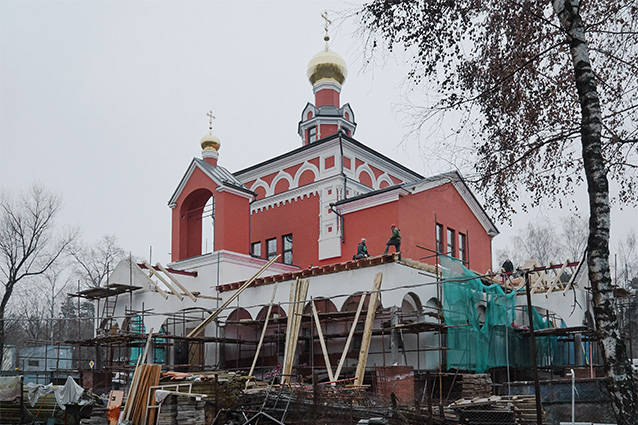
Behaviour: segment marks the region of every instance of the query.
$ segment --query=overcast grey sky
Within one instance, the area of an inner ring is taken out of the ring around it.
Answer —
[[[82,226],[84,242],[92,242],[105,234],[115,234],[126,251],[147,259],[152,245],[154,261],[168,262],[170,249],[170,210],[166,204],[191,160],[202,153],[198,142],[208,129],[206,112],[211,109],[216,117],[213,131],[221,140],[219,164],[233,172],[298,147],[302,144],[295,130],[305,103],[313,100],[311,87],[306,78],[306,64],[323,46],[323,9],[343,12],[354,7],[351,2],[323,1],[60,1],[0,0],[0,184],[4,189],[17,190],[37,181],[63,196],[65,206],[58,223]],[[422,153],[416,138],[401,143],[406,132],[404,117],[396,110],[404,100],[406,67],[401,64],[403,57],[389,57],[385,66],[362,71],[362,46],[353,20],[333,27],[331,48],[345,58],[350,70],[342,92],[342,102],[352,104],[358,127],[354,138],[424,175],[448,171],[450,165]],[[547,216],[557,217],[565,211],[541,209],[514,218],[514,228],[500,224],[501,235],[494,242],[495,250],[506,244],[518,225]],[[635,210],[615,211],[612,217],[612,251],[625,231],[636,226]],[[585,188],[575,195],[582,213],[587,214]],[[434,144],[443,130],[436,130],[427,141]]]

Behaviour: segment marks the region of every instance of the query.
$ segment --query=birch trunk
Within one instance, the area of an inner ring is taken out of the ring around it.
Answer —
[[[574,68],[575,78],[582,114],[581,133],[584,167],[587,181],[590,207],[589,234],[587,252],[587,262],[589,278],[591,283],[597,332],[603,352],[607,385],[618,424],[634,424],[638,422],[636,395],[631,364],[628,358],[624,342],[621,337],[613,304],[614,296],[610,274],[609,255],[610,213],[609,188],[606,170],[601,147],[602,113],[594,76],[590,62],[589,51],[585,36],[585,29],[580,14],[581,1],[577,0],[554,0],[553,7],[568,38]]]

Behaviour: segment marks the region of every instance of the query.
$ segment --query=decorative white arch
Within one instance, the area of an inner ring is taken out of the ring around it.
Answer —
[[[267,190],[267,196],[271,196],[275,194],[275,188],[278,182],[284,179],[289,182],[289,189],[291,189],[293,184],[293,180],[292,175],[291,177],[289,173],[282,171],[278,171],[280,172],[276,175],[271,184],[269,190]]]
[[[360,174],[364,171],[366,171],[370,176],[372,181],[373,189],[378,189],[378,182],[376,178],[374,173],[367,163],[365,163],[361,165],[355,170],[355,177],[357,181],[360,181]]]
[[[313,172],[315,180],[316,181],[319,175],[319,169],[315,165],[310,163],[306,161],[297,171],[294,178],[293,183],[292,185],[291,183],[291,188],[295,188],[299,186],[299,181],[300,177],[304,172],[309,170]]]

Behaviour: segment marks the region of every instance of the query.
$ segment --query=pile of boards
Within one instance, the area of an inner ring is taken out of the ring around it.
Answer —
[[[488,374],[461,374],[461,382],[462,386],[461,397],[465,399],[473,399],[479,397],[489,397],[492,393],[492,380]]]
[[[145,364],[141,364],[136,369],[129,392],[126,404],[123,411],[123,419],[130,419],[133,424],[140,424],[144,423],[146,409],[149,399],[150,387],[159,385],[161,370],[161,365]],[[155,401],[151,393],[150,401]],[[152,423],[153,418],[150,419],[149,423]]]
[[[513,396],[492,396],[485,398],[464,399],[458,400],[447,407],[452,410],[460,417],[460,423],[471,424],[507,423],[525,425],[532,425],[537,423],[534,395],[517,395]]]
[[[156,425],[196,425],[205,423],[205,402],[201,398],[186,394],[171,395],[166,398],[162,404]]]

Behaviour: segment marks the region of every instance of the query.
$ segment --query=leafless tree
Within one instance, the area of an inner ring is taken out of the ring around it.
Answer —
[[[70,230],[62,235],[56,235],[55,231],[54,220],[61,208],[61,201],[60,197],[49,192],[39,185],[33,185],[26,191],[16,196],[6,193],[0,194],[0,273],[2,296],[0,303],[0,365],[4,352],[4,320],[8,304],[16,288],[27,278],[45,273],[61,256],[69,245],[77,236],[78,230]]]
[[[625,235],[625,238],[619,242],[618,251],[618,285],[633,291],[638,290],[638,287],[633,287],[633,283],[636,278],[638,278],[638,243],[635,231],[631,231]]]
[[[607,0],[585,2],[581,0],[526,1],[480,0],[435,1],[425,0],[376,0],[364,6],[360,14],[370,48],[403,46],[413,58],[413,67],[408,77],[414,81],[431,83],[434,88],[429,94],[435,101],[424,110],[424,120],[448,112],[456,116],[457,128],[466,129],[476,154],[474,183],[486,196],[487,204],[501,219],[507,219],[517,206],[524,211],[530,205],[522,201],[522,192],[530,193],[532,207],[545,200],[561,204],[581,181],[587,183],[590,210],[587,249],[587,263],[596,320],[596,328],[606,366],[607,384],[618,424],[635,423],[638,410],[638,397],[625,345],[619,332],[614,303],[609,260],[610,200],[608,177],[612,178],[620,188],[618,199],[635,203],[637,198],[638,146],[638,4],[636,0],[622,2]]]
[[[570,214],[570,215],[561,219],[561,230],[559,242],[562,252],[563,259],[568,259],[572,261],[581,261],[587,245],[588,229],[588,224],[586,220],[575,214]]]
[[[103,235],[94,245],[86,245],[78,244],[69,248],[69,252],[76,262],[76,272],[85,286],[92,287],[99,287],[105,283],[108,277],[119,261],[125,257],[125,251],[118,245],[117,238],[113,235]]]
[[[548,220],[543,220],[535,223],[530,222],[524,228],[519,231],[518,235],[513,238],[513,243],[519,253],[524,254],[524,259],[536,259],[540,265],[548,265],[550,261],[555,262],[561,259],[561,250],[559,244],[559,239],[554,225]]]

